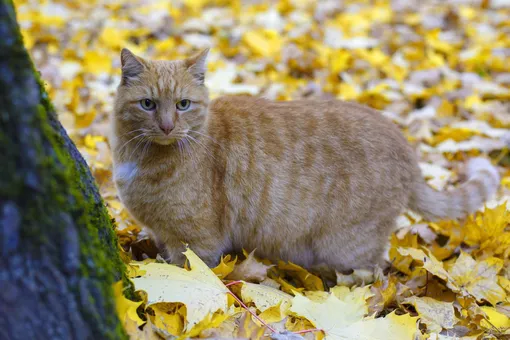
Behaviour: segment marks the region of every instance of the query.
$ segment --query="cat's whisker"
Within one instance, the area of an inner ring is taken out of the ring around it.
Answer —
[[[126,142],[120,147],[118,151],[119,153],[123,151],[125,147],[127,147],[128,144],[132,141],[139,138],[144,136],[146,134],[143,132],[139,134],[132,138]]]
[[[185,137],[183,140],[186,151],[188,155],[191,160],[193,168],[195,166],[195,162],[194,151],[192,148],[190,141]]]
[[[214,138],[206,134],[196,130],[189,130],[189,132],[193,132],[199,134],[201,136],[205,137],[209,139],[213,142],[218,145],[220,145]]]
[[[192,148],[193,148],[194,152],[195,163],[198,164],[199,164],[199,157],[198,157],[193,144],[191,140],[188,139],[191,136],[186,136],[186,139],[187,137],[189,143]]]
[[[143,148],[141,159],[145,158],[146,153],[150,152],[149,151],[150,146],[151,142],[151,138],[149,137],[148,137]]]
[[[135,155],[136,152],[141,145],[144,145],[144,143],[147,139],[147,135],[144,134],[143,138],[138,141],[134,149],[131,153],[130,158]]]
[[[181,140],[179,140],[181,139],[177,140],[179,152],[180,160],[181,158],[181,164],[184,160],[183,159],[183,154]]]
[[[195,142],[198,145],[205,149],[206,154],[214,160],[216,160],[216,159],[211,153],[211,151],[202,141],[198,140],[192,136],[188,135],[187,134],[186,138],[191,138],[191,140]]]
[[[146,132],[144,128],[140,128],[140,129],[133,130],[125,133],[118,137],[120,138],[125,136],[128,135],[141,131]]]

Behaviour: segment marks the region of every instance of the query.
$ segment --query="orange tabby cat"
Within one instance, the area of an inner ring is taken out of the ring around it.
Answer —
[[[373,109],[356,104],[334,100],[305,100],[278,102],[244,96],[225,96],[210,102],[204,80],[207,50],[192,58],[176,61],[149,61],[136,56],[124,48],[121,54],[122,66],[122,79],[115,102],[112,143],[114,159],[114,176],[122,201],[136,219],[151,229],[158,242],[166,248],[166,255],[172,263],[181,261],[185,242],[210,265],[216,264],[221,255],[233,251],[257,249],[257,254],[263,258],[289,260],[306,267],[325,264],[339,270],[368,267],[380,264],[397,216],[408,207],[430,220],[461,217],[476,210],[499,187],[498,171],[484,158],[475,158],[468,163],[469,180],[458,189],[447,192],[439,192],[429,187],[422,177],[414,152],[396,126]]]

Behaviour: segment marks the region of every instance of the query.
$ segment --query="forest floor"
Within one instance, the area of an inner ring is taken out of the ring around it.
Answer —
[[[312,330],[301,335],[306,338],[349,339],[481,339],[510,338],[510,203],[506,203],[510,193],[510,103],[510,0],[453,1],[379,0],[368,1],[304,0],[256,1],[194,0],[96,1],[44,1],[16,0],[18,18],[27,47],[45,82],[61,121],[89,164],[116,224],[129,274],[143,299],[137,303],[123,298],[121,285],[116,285],[119,314],[132,338],[144,339],[179,336],[261,338],[287,330],[295,332]],[[249,255],[237,260],[227,256],[218,267],[209,271],[191,250],[187,252],[191,271],[146,258],[156,256],[140,227],[131,219],[118,198],[111,177],[112,162],[108,144],[113,97],[120,78],[120,50],[123,46],[144,57],[160,59],[178,59],[211,46],[206,81],[213,97],[228,93],[246,93],[281,100],[316,97],[352,100],[374,107],[396,122],[418,153],[422,170],[430,185],[439,189],[455,188],[464,178],[463,165],[471,156],[488,156],[503,176],[498,196],[481,211],[465,220],[430,223],[410,211],[399,218],[399,229],[392,237],[388,258],[392,264],[391,271],[356,271],[349,275],[338,275],[338,286],[326,292],[321,279],[295,265],[282,262],[273,265]],[[234,299],[234,295],[270,326],[266,327]]]

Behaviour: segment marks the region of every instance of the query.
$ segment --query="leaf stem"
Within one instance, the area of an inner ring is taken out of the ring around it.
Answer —
[[[234,293],[230,292],[228,293],[245,309],[254,317],[266,327],[273,333],[277,333],[277,331],[268,324],[265,322],[246,306]]]
[[[267,328],[273,333],[279,333],[273,328],[258,316],[245,305],[241,299],[236,296],[233,292],[229,291],[228,293],[246,310],[262,324]],[[324,331],[321,329],[316,328],[314,329],[310,329],[293,332],[291,333],[298,334],[302,334],[319,331]],[[226,287],[245,282],[241,280],[236,280],[238,281],[233,281],[226,284],[225,285]]]
[[[303,334],[312,332],[321,331],[322,333],[323,329],[313,328],[315,329],[309,329],[293,332],[295,334]]]
[[[238,281],[233,281],[226,284],[224,285],[227,287],[228,287],[235,284],[241,283],[244,281],[240,280],[236,280]]]

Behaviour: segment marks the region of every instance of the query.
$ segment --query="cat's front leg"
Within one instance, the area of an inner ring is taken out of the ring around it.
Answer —
[[[222,251],[218,249],[204,248],[198,248],[194,249],[191,247],[192,250],[199,256],[202,261],[206,263],[209,268],[213,268],[217,266],[219,263],[221,259],[222,253]]]
[[[186,245],[181,242],[169,242],[168,240],[164,241],[154,237],[154,241],[157,247],[162,258],[168,263],[178,265],[184,265],[185,257],[183,253],[186,249]]]
[[[183,265],[186,258],[183,253],[188,246],[202,261],[206,263],[208,267],[212,268],[218,265],[220,261],[222,253],[221,249],[209,246],[203,246],[199,244],[186,244],[182,242],[172,240],[172,241],[167,240],[164,242],[157,240],[155,242],[160,254],[167,263],[179,265]]]

